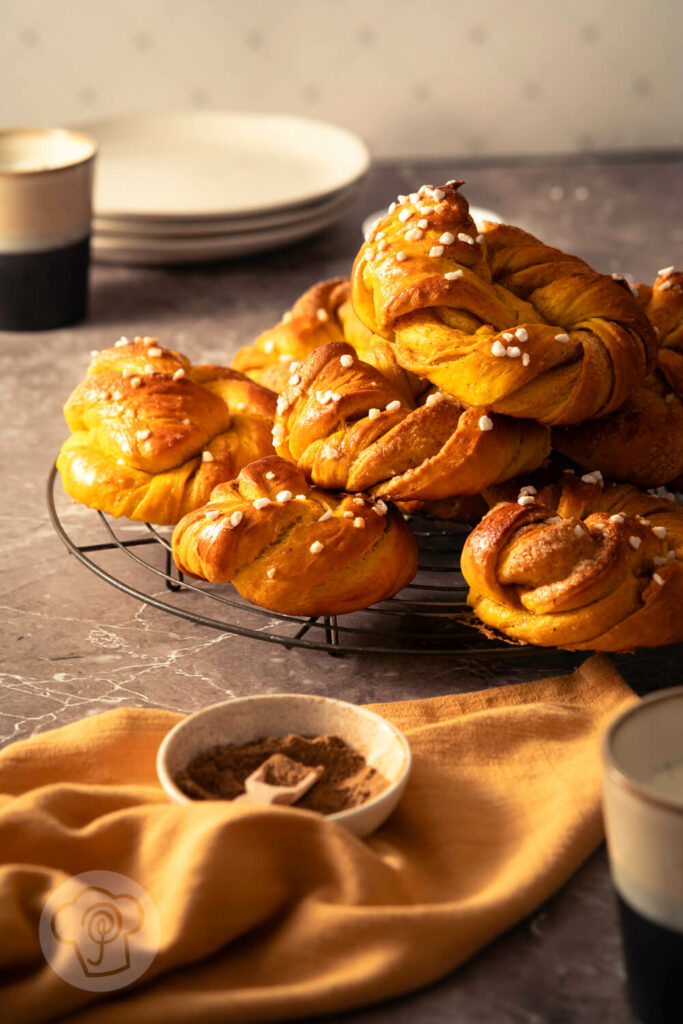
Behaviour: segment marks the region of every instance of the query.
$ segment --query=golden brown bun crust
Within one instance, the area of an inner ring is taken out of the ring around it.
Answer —
[[[393,345],[367,329],[356,315],[351,301],[349,284],[347,298],[338,311],[343,330],[343,339],[354,349],[360,360],[378,370],[386,378],[401,397],[410,404],[430,388],[430,382],[406,370],[398,363]]]
[[[479,235],[470,216],[467,201],[458,191],[458,181],[408,197],[383,218],[357,255],[352,274],[352,295],[355,311],[367,328],[394,343],[398,362],[412,372],[425,377],[467,405],[481,405],[510,416],[536,419],[549,424],[575,423],[612,412],[620,406],[643,379],[656,348],[653,329],[627,286],[595,272],[584,261],[548,246],[523,230],[507,225],[490,225]]]
[[[392,596],[412,579],[417,569],[417,543],[398,511],[359,495],[333,494],[309,487],[300,469],[275,456],[260,460],[243,469],[236,480],[217,486],[208,504],[184,517],[174,530],[172,543],[175,561],[182,571],[216,582],[232,582],[240,594],[253,603],[284,614],[303,615],[333,615],[360,609]]]
[[[616,412],[599,420],[553,431],[553,447],[586,468],[596,468],[613,479],[624,480],[646,487],[654,487],[672,482],[683,473],[683,273],[668,271],[659,275],[653,287],[637,286],[638,297],[655,329],[659,345],[656,369]]]
[[[336,278],[313,285],[295,303],[276,326],[262,333],[253,344],[240,349],[233,360],[233,366],[251,378],[279,393],[283,391],[291,374],[290,363],[302,361],[316,348],[334,341],[345,341],[353,347],[361,359],[378,368],[402,395],[409,399],[425,390],[429,383],[409,373],[398,364],[392,346],[366,328],[355,314],[350,298],[350,282],[343,278]]]
[[[405,501],[434,501],[459,495],[474,495],[492,484],[538,468],[550,451],[548,428],[535,423],[489,414],[485,408],[465,408],[455,399],[435,392],[420,406],[403,397],[378,370],[362,361],[348,344],[332,343],[315,350],[296,370],[278,401],[274,435],[278,454],[296,463],[314,484],[334,490],[366,491],[380,497]]]
[[[463,550],[460,568],[471,589],[468,600],[482,622],[519,641],[562,648],[619,651],[683,641],[683,508],[625,484],[604,486],[598,476],[587,475],[585,480],[569,474],[533,494],[521,493],[518,501],[498,503],[469,535]]]
[[[590,421],[574,427],[553,430],[553,447],[587,469],[597,468],[605,475],[615,480],[628,481],[646,488],[667,484],[683,472],[683,401],[666,387],[659,374],[649,376],[646,380],[617,412],[597,421]]]
[[[482,494],[471,496],[462,496],[431,502],[414,501],[410,502],[395,502],[396,507],[406,514],[438,520],[474,525],[479,522],[489,510],[489,506]]]
[[[277,393],[283,389],[290,374],[290,362],[302,360],[317,347],[331,341],[343,340],[343,329],[339,314],[340,306],[348,300],[349,284],[345,278],[336,278],[315,284],[304,293],[276,326],[261,333],[252,344],[241,348],[233,357],[232,367]]]
[[[271,452],[275,395],[228,367],[192,366],[184,356],[159,346],[155,339],[141,340],[96,353],[86,376],[69,398],[63,411],[72,434],[63,445],[57,463],[66,492],[77,501],[115,516],[163,524],[175,524],[182,515],[206,501],[216,484],[234,477],[245,464]]]
[[[641,285],[636,286],[637,296],[655,330],[658,342],[657,361],[657,368],[666,378],[672,390],[683,397],[683,273],[671,267],[661,271],[652,287]]]

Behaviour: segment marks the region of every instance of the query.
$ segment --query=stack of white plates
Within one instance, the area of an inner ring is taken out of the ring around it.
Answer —
[[[97,139],[99,146],[95,181],[92,249],[97,261],[137,264],[165,264],[208,261],[256,253],[301,240],[340,220],[353,205],[371,161],[362,140],[348,131],[326,123],[285,116],[204,112],[192,114],[116,118],[79,126]]]

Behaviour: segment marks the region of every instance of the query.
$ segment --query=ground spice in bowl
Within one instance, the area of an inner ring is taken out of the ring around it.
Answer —
[[[284,738],[263,737],[242,745],[230,744],[213,746],[194,757],[186,767],[175,775],[174,782],[186,795],[194,799],[233,799],[245,791],[244,780],[274,754],[282,754],[308,767],[322,766],[322,776],[295,806],[329,814],[359,806],[389,787],[388,780],[368,764],[362,756],[337,735],[307,736],[291,734]],[[272,784],[288,784],[287,778],[278,776],[265,779]]]

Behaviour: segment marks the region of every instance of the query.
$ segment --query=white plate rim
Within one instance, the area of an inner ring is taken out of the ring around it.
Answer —
[[[128,208],[109,208],[101,203],[96,176],[94,203],[94,214],[101,216],[124,216],[128,218],[154,218],[171,216],[178,219],[242,216],[293,207],[328,197],[365,176],[371,163],[369,150],[361,138],[347,129],[329,122],[291,115],[210,110],[210,111],[136,115],[104,118],[82,122],[77,127],[95,137],[99,146],[99,166],[107,159],[107,146],[112,144],[112,139],[130,137],[153,126],[162,131],[166,128],[171,132],[190,128],[208,130],[220,123],[227,132],[231,123],[237,127],[251,126],[255,133],[264,134],[270,128],[286,129],[305,137],[318,136],[319,140],[335,140],[347,154],[348,162],[346,167],[336,165],[326,183],[314,188],[292,189],[289,195],[281,195],[276,201],[266,200],[235,204],[227,200],[219,206],[208,206],[200,211],[176,206],[171,209],[143,210],[133,204]]]
[[[276,229],[208,237],[191,241],[190,245],[178,244],[166,245],[144,244],[129,246],[103,243],[96,236],[91,240],[93,259],[100,262],[128,263],[142,265],[151,264],[206,262],[234,257],[251,255],[300,241],[329,227],[343,217],[345,211],[336,210],[326,216]],[[349,200],[349,210],[355,205],[355,196]]]
[[[199,220],[179,219],[141,223],[132,219],[94,217],[92,223],[93,234],[99,238],[111,236],[124,236],[128,238],[147,239],[153,242],[158,238],[223,235],[264,230],[283,226],[300,224],[326,216],[336,210],[344,211],[351,201],[356,201],[360,190],[360,183],[355,183],[337,194],[331,199],[290,210],[272,212],[245,218],[210,218]]]

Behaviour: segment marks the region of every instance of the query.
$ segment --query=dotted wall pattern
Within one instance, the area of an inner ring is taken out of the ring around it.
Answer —
[[[441,0],[118,0],[112,4],[85,0],[0,0],[0,63],[3,86],[0,95],[1,124],[69,124],[101,116],[211,108],[295,114],[333,121],[363,135],[375,157],[515,155],[680,147],[683,143],[683,63],[679,51],[683,32],[683,4],[678,0]]]

